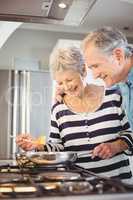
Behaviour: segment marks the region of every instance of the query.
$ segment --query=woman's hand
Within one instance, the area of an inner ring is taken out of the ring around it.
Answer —
[[[36,139],[32,138],[33,137],[29,134],[21,134],[17,136],[16,141],[17,145],[21,148],[26,151],[36,150],[40,150],[40,151],[44,149],[45,141],[42,142],[40,139],[41,138]]]
[[[107,143],[103,143],[94,148],[93,152],[92,157],[93,158],[97,156],[103,159],[108,159],[112,157],[118,153],[119,153],[127,149],[128,147],[128,145],[123,140],[119,139],[114,142]]]

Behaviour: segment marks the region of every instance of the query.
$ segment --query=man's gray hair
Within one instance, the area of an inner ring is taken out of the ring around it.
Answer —
[[[51,54],[50,59],[50,66],[52,75],[54,76],[56,72],[61,71],[69,70],[73,70],[78,72],[82,75],[83,73],[85,61],[80,49],[76,47],[70,47],[66,48],[61,48],[57,49]]]
[[[93,43],[95,47],[99,48],[102,52],[106,53],[111,54],[113,49],[118,48],[123,48],[127,57],[131,56],[133,53],[133,46],[129,44],[125,36],[122,32],[115,28],[109,27],[102,27],[104,28],[95,29],[97,30],[90,31],[86,38],[84,39],[82,45],[83,51],[85,51],[87,47],[90,43]]]

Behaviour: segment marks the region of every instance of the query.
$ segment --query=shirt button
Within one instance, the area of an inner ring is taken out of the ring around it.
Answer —
[[[88,132],[85,134],[88,136],[90,136],[90,133]]]

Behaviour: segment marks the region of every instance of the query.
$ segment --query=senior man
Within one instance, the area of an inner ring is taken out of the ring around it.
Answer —
[[[117,29],[116,28],[108,27],[104,27],[89,32],[87,36],[85,38],[82,43],[82,47],[86,62],[87,66],[87,67],[91,69],[93,73],[93,76],[95,79],[100,78],[104,81],[107,87],[109,87],[113,86],[117,83],[122,93],[124,105],[124,107],[127,113],[128,118],[130,122],[131,127],[133,130],[133,74],[133,45],[129,44],[124,34]]]

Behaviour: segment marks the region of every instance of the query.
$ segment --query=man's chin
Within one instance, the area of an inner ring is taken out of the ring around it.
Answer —
[[[104,80],[105,84],[105,87],[108,88],[112,87],[112,86],[116,84],[111,80]]]

